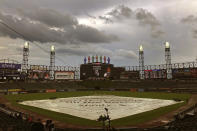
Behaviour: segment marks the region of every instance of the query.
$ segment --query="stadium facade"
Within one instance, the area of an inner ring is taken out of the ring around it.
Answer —
[[[81,67],[65,66],[55,66],[55,47],[52,45],[49,56],[50,61],[50,65],[29,65],[28,60],[29,62],[29,43],[25,42],[23,49],[23,57],[22,64],[14,60],[6,59],[0,60],[0,80],[59,80],[57,81],[64,80],[103,80],[107,79],[114,80],[123,80],[154,79],[197,79],[197,62],[193,61],[194,62],[178,63],[171,63],[171,55],[170,44],[167,42],[165,42],[165,51],[164,49],[166,63],[159,65],[145,65],[144,60],[146,55],[142,46],[140,46],[139,51],[139,66],[135,66],[117,67],[110,63],[110,57],[102,56],[89,56],[84,58],[84,63],[79,66]]]
[[[13,79],[15,80],[22,79],[22,75],[20,71],[21,67],[21,66],[22,65],[17,62],[13,60],[7,59],[3,59],[5,60],[0,60],[0,79],[2,80]]]

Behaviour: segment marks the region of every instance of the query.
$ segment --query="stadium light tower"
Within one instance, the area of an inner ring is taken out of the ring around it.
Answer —
[[[50,79],[53,80],[54,80],[54,75],[55,61],[55,48],[52,44],[50,54]]]
[[[171,59],[171,55],[170,46],[169,42],[165,42],[165,55],[166,67],[167,75],[167,79],[172,79],[172,70]]]
[[[140,45],[139,52],[139,71],[140,79],[144,79],[144,54],[143,47],[144,46]]]
[[[23,49],[23,57],[22,68],[22,72],[27,73],[28,65],[29,49],[29,43],[27,42],[25,42]]]

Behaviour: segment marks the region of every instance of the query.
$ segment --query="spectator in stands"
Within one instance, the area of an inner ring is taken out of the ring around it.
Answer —
[[[54,124],[52,122],[49,126],[49,131],[54,131],[55,129]]]
[[[29,115],[28,120],[29,123],[33,122],[32,121],[32,116]]]
[[[21,112],[19,113],[18,114],[17,118],[21,120],[24,119],[22,117],[22,113]]]
[[[46,123],[45,128],[48,129],[50,124],[52,123],[52,120],[47,120]]]
[[[44,126],[41,122],[41,119],[38,119],[37,122],[33,123],[31,127],[31,131],[44,131]]]

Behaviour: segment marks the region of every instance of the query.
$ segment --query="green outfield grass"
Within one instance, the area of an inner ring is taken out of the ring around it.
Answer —
[[[48,99],[54,97],[60,98],[73,97],[81,96],[96,95],[113,95],[131,97],[145,98],[162,99],[172,100],[176,98],[181,100],[184,101],[184,102],[164,107],[159,108],[154,110],[138,114],[122,118],[115,120],[112,121],[112,125],[115,126],[126,126],[138,124],[151,120],[165,114],[178,108],[186,104],[186,103],[190,96],[190,94],[183,94],[167,93],[147,92],[134,92],[136,93],[129,92],[125,92],[121,91],[117,92],[97,91],[83,91],[79,92],[71,92],[51,93],[41,93],[29,94],[9,95],[5,97],[14,105],[22,108],[28,110],[38,113],[51,118],[57,120],[71,124],[85,126],[100,126],[101,124],[99,122],[82,118],[77,117],[66,114],[51,111],[34,107],[18,104],[18,101],[35,100]]]

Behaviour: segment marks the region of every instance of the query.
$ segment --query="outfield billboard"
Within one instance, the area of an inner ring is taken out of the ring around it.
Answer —
[[[70,80],[74,79],[74,72],[70,71],[59,71],[55,72],[55,79],[58,80]]]
[[[5,63],[0,63],[0,69],[17,69],[15,70],[21,69],[21,64]]]
[[[30,68],[31,70],[38,71],[44,71],[48,70],[47,67],[48,66],[38,65],[31,65]]]
[[[31,79],[49,79],[49,72],[30,72],[28,78]]]
[[[22,89],[8,89],[8,92],[18,92],[22,91]]]

